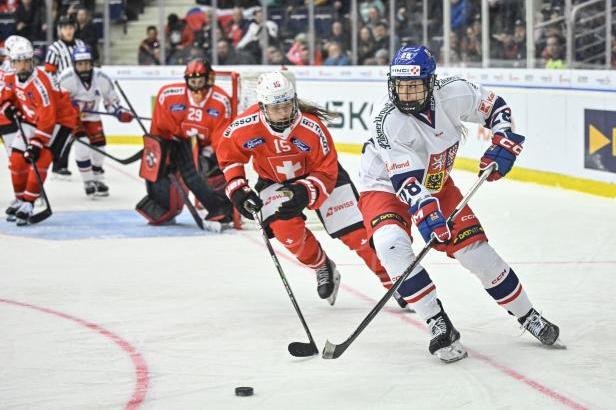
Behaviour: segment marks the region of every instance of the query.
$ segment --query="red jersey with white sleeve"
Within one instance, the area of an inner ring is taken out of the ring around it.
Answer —
[[[233,121],[223,134],[217,149],[218,161],[228,183],[227,197],[242,184],[232,184],[232,180],[245,181],[244,165],[252,159],[254,169],[261,179],[278,183],[284,183],[291,180],[306,185],[310,196],[308,209],[318,209],[335,187],[338,173],[337,154],[334,147],[332,138],[326,127],[318,117],[312,114],[299,112],[293,123],[282,133],[275,132],[267,123],[263,114],[256,103]]]
[[[195,102],[190,91],[183,82],[162,86],[157,96],[151,126],[150,133],[168,140],[176,137],[184,139],[197,138],[201,146],[211,145],[215,149],[221,134],[232,120],[232,112],[231,99],[223,89],[215,85],[210,88],[203,100],[199,103]]]
[[[41,68],[36,68],[28,80],[24,83],[20,82],[14,73],[6,74],[4,78],[4,87],[1,92],[0,98],[1,102],[10,101],[22,112],[25,121],[35,127],[33,138],[38,139],[43,145],[49,145],[57,118],[56,113],[57,109],[56,96],[53,84],[45,72]]]

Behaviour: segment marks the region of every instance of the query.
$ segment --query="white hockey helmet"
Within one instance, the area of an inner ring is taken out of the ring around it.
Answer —
[[[279,71],[261,74],[257,79],[256,94],[260,109],[263,112],[268,123],[276,132],[281,132],[291,125],[297,115],[298,107],[296,91],[293,83]],[[283,104],[288,102],[292,102],[293,106],[291,113],[287,118],[279,119],[271,119],[266,106]]]
[[[33,59],[34,55],[34,52],[32,44],[28,39],[20,36],[15,36],[14,35],[15,39],[9,38],[5,44],[8,50],[8,54],[11,61],[15,61]]]

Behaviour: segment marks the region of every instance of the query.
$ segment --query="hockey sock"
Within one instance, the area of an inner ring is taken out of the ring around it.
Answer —
[[[455,253],[455,258],[467,269],[473,273],[479,278],[487,292],[498,304],[516,316],[521,317],[527,313],[532,307],[528,297],[513,269],[510,268],[487,242],[483,241],[472,244]]]
[[[311,231],[306,228],[303,220],[299,216],[288,220],[276,220],[271,223],[270,226],[277,240],[296,257],[298,261],[307,266],[313,268],[322,264],[325,259],[325,255],[319,243]]]

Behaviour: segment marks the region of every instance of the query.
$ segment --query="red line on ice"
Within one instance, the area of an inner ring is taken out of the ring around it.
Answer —
[[[139,351],[132,345],[124,339],[99,325],[74,316],[51,309],[17,301],[9,300],[0,298],[0,303],[3,303],[15,306],[24,307],[72,321],[80,325],[98,333],[112,341],[128,354],[135,368],[136,382],[134,391],[130,400],[125,407],[126,410],[134,410],[138,408],[142,405],[148,390],[149,382],[149,372],[147,364]]]
[[[558,402],[562,405],[570,408],[580,410],[587,409],[587,407],[565,396],[518,372],[498,362],[491,358],[465,346],[467,351],[474,357],[491,366],[515,380],[525,384],[540,393]],[[386,307],[383,310],[398,317],[401,320],[425,332],[427,329],[425,325],[422,321],[413,319],[399,310]],[[341,283],[340,288],[375,306],[378,300],[376,300],[349,286]],[[304,268],[306,267],[287,254],[276,252],[278,256],[299,266]],[[254,243],[266,247],[263,243],[247,234],[242,235]]]

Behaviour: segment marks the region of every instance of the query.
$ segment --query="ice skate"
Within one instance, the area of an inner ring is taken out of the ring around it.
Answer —
[[[23,202],[22,200],[18,199],[14,199],[11,203],[7,208],[5,212],[7,216],[6,218],[7,222],[14,222],[16,221],[16,217],[15,215],[18,210]]]
[[[19,208],[15,213],[16,221],[16,226],[24,226],[29,224],[29,220],[32,215],[33,211],[33,204],[30,202],[23,201]]]
[[[566,349],[566,345],[563,344],[559,338],[559,327],[545,319],[542,315],[533,308],[525,315],[517,320],[522,326],[522,328],[528,331],[544,345],[559,349]]]
[[[449,363],[455,362],[467,357],[468,355],[465,349],[460,342],[460,333],[454,327],[444,310],[440,301],[441,300],[437,300],[441,310],[438,314],[427,320],[427,323],[430,328],[432,335],[429,346],[430,353],[434,355],[444,362]]]
[[[84,184],[84,189],[87,197],[92,197],[95,195],[96,191],[96,186],[94,182],[95,181],[85,181]]]
[[[109,189],[107,185],[104,182],[100,181],[94,181],[94,183],[96,191],[94,195],[97,197],[104,197],[109,196]]]
[[[327,257],[324,263],[315,269],[317,278],[317,289],[320,299],[327,299],[330,305],[334,305],[335,303],[340,283],[340,275],[336,268],[335,263]]]

